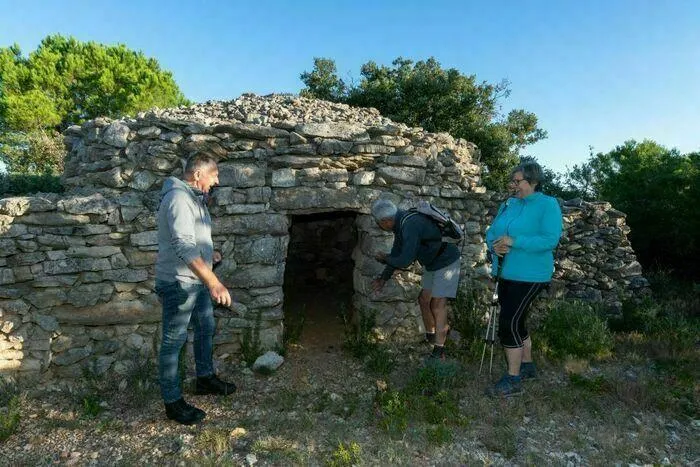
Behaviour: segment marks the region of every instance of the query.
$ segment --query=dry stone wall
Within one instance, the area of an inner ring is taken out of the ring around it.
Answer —
[[[284,273],[289,248],[291,219],[294,215],[347,211],[354,213],[353,285],[355,306],[377,311],[378,323],[389,338],[415,337],[420,321],[417,303],[420,269],[401,271],[379,295],[370,294],[370,282],[382,268],[373,258],[377,251],[388,251],[392,238],[377,228],[368,213],[371,202],[381,196],[394,200],[402,208],[423,198],[449,211],[467,230],[462,261],[465,287],[484,282],[489,270],[485,262],[484,234],[494,202],[481,184],[477,147],[466,141],[405,126],[382,117],[374,110],[280,95],[261,97],[245,94],[235,101],[206,103],[187,108],[149,111],[132,118],[113,121],[100,118],[65,131],[68,152],[63,179],[66,194],[0,199],[0,371],[38,372],[46,376],[76,376],[87,366],[98,372],[124,372],[137,355],[153,357],[159,341],[160,306],[154,293],[154,265],[157,249],[155,214],[162,182],[167,176],[181,174],[184,159],[202,149],[219,156],[220,185],[212,195],[213,238],[225,259],[217,271],[237,302],[232,309],[216,309],[215,355],[220,359],[239,351],[244,333],[253,326],[264,348],[280,345],[283,331]],[[570,294],[599,298],[592,290],[628,292],[639,272],[626,242],[624,218],[607,208],[581,204],[567,211],[569,230],[560,252],[566,253],[561,279]]]

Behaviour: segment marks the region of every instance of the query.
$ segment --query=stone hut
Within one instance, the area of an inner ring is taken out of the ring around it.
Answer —
[[[88,364],[96,373],[123,372],[134,355],[153,356],[159,337],[160,307],[154,292],[154,266],[157,248],[155,215],[161,184],[167,176],[181,174],[184,159],[202,149],[219,156],[220,186],[213,191],[211,208],[215,246],[225,256],[218,273],[236,301],[232,309],[217,309],[216,357],[238,353],[244,333],[254,331],[263,347],[274,348],[282,344],[285,301],[305,290],[345,299],[356,308],[376,311],[377,324],[387,338],[399,340],[416,334],[421,324],[416,299],[419,291],[420,269],[402,270],[378,296],[370,293],[369,283],[382,269],[373,258],[377,251],[388,251],[393,238],[377,228],[368,213],[372,200],[386,196],[405,209],[423,198],[451,213],[465,227],[466,240],[462,246],[463,287],[483,284],[486,277],[484,234],[498,197],[481,186],[478,149],[472,144],[443,133],[433,134],[390,121],[374,110],[283,95],[262,96],[244,95],[234,101],[206,103],[187,108],[149,111],[121,121],[98,118],[64,132],[68,152],[63,180],[66,193],[0,199],[0,372],[38,372],[48,376],[77,376]],[[560,251],[562,267],[558,273],[562,294],[614,301],[645,284],[626,238],[624,215],[607,206],[576,203],[564,206],[567,228]]]

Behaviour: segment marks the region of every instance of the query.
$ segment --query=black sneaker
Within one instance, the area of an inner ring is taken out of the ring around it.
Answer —
[[[520,375],[522,380],[532,380],[537,378],[537,370],[534,362],[522,362],[520,369]]]
[[[236,387],[234,383],[225,382],[221,380],[214,374],[206,377],[198,377],[196,381],[195,394],[202,395],[210,394],[227,395],[234,393],[236,391]]]
[[[181,424],[190,425],[200,422],[205,418],[206,414],[204,411],[187,403],[182,398],[172,403],[164,403],[167,418],[175,421]]]
[[[425,342],[431,345],[434,345],[436,341],[436,333],[425,333]]]
[[[429,365],[429,364],[440,363],[445,362],[446,358],[444,346],[434,345],[431,354],[426,358],[425,363]]]
[[[520,395],[523,393],[520,376],[513,376],[506,374],[492,387],[487,388],[486,395],[490,397],[495,397],[499,396],[508,398],[509,397]]]

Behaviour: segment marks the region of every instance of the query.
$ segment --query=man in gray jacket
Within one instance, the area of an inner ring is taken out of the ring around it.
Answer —
[[[208,154],[198,153],[187,161],[183,180],[173,177],[168,178],[163,184],[157,216],[159,249],[156,264],[156,291],[162,303],[162,340],[159,359],[159,380],[167,417],[183,424],[192,424],[200,421],[206,416],[205,412],[185,402],[182,396],[178,370],[180,352],[186,341],[188,324],[192,321],[194,332],[194,349],[197,379],[195,393],[200,394],[215,394],[228,395],[235,391],[235,385],[221,381],[214,373],[212,352],[215,327],[212,300],[220,305],[231,306],[231,295],[213,272],[212,266],[215,259],[221,259],[219,254],[214,252],[211,234],[211,220],[205,200],[211,188],[218,183],[218,171],[216,160]]]

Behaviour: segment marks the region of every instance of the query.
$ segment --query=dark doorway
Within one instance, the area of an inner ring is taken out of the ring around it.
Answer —
[[[352,259],[352,253],[357,241],[355,222],[357,213],[353,212],[336,211],[325,213],[292,216],[292,221],[284,279],[285,313],[285,336],[288,343],[298,343],[306,347],[339,347],[343,341],[344,321],[351,308],[353,289],[353,275],[354,263]]]

